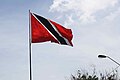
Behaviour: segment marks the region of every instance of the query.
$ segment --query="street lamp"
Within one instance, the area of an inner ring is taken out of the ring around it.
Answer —
[[[120,66],[120,63],[119,63],[110,57],[105,55],[98,55],[98,58],[107,58],[111,60]]]

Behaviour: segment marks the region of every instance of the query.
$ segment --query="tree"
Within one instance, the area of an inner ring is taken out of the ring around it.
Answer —
[[[77,75],[75,76],[76,75],[71,75],[71,80],[116,80],[120,80],[120,79],[118,79],[118,74],[117,76],[118,72],[117,70],[112,72],[111,74],[107,74],[107,72],[105,76],[103,73],[100,73],[100,76],[96,74],[95,68],[93,71],[93,74],[89,74],[87,71],[87,73],[83,73],[79,70],[77,71]]]

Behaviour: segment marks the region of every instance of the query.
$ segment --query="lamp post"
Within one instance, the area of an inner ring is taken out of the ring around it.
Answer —
[[[98,58],[107,58],[111,60],[120,66],[120,63],[119,63],[110,57],[105,55],[98,55]]]
[[[117,64],[118,66],[119,65],[119,66],[116,67],[115,69],[108,73],[105,77],[106,77],[112,73],[113,71],[117,69],[120,65],[119,63],[110,57],[105,55],[98,55],[98,58],[107,58],[111,60]],[[118,79],[117,78],[117,80],[118,80]]]

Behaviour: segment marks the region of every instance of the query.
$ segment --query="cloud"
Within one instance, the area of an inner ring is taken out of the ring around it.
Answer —
[[[96,16],[95,14],[100,11],[110,8],[113,8],[118,2],[118,0],[70,0],[72,1],[66,0],[53,0],[53,4],[50,6],[50,10],[51,12],[55,12],[66,13],[66,15],[72,15],[77,17],[79,21],[80,20],[83,22],[90,22],[88,21],[92,22],[95,22],[96,20]]]
[[[76,47],[82,49],[83,53],[89,53],[93,51],[91,51],[91,50],[96,51],[99,49],[102,50],[106,50],[104,49],[111,50],[111,48],[114,52],[117,51],[118,47],[120,44],[119,39],[120,41],[119,33],[120,35],[119,28],[119,23],[120,17],[119,19],[120,13],[120,8],[118,0],[70,0],[72,1],[66,0],[53,0],[53,4],[50,7],[50,11],[56,13],[56,12],[60,13],[61,18],[65,18],[67,19],[63,20],[65,25],[66,26],[71,26],[75,36],[74,37],[74,43]],[[91,22],[95,22],[96,23],[91,23]],[[93,46],[92,50],[91,47],[91,46]],[[85,49],[88,48],[88,50]],[[97,52],[93,52],[94,53],[96,53]],[[58,17],[58,14],[57,15]],[[84,23],[86,24],[83,24]],[[87,24],[88,23],[90,24]],[[89,49],[90,47],[90,50]]]
[[[120,16],[120,6],[116,11],[112,12],[107,16],[106,15],[105,20],[112,21],[119,16]]]
[[[67,19],[64,24],[66,26],[72,25],[74,22],[72,18],[72,14],[71,16],[67,16]]]

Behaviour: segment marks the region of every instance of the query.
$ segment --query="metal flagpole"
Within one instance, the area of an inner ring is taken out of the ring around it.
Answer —
[[[31,49],[31,36],[32,38],[31,33],[31,14],[29,9],[29,67],[30,65],[29,70],[29,74],[30,80],[32,80],[32,62]]]

